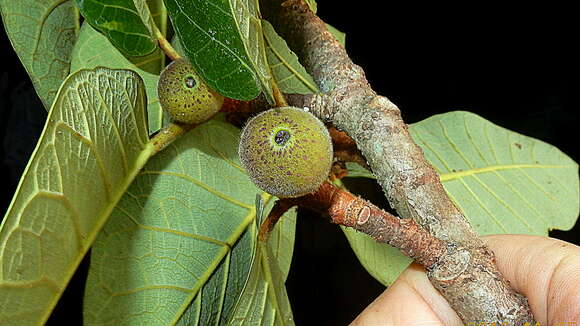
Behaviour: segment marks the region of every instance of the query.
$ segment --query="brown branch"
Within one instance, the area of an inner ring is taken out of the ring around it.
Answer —
[[[248,118],[254,115],[259,112],[266,110],[270,107],[264,95],[262,95],[251,101],[243,101],[226,98],[225,99],[220,112],[228,113],[226,117],[227,121],[234,125],[238,127],[243,127]]]
[[[362,154],[358,149],[354,140],[346,133],[337,129],[333,127],[328,128],[332,141],[334,154],[340,161],[345,162],[353,162],[357,163],[367,169],[371,170]]]
[[[495,265],[493,254],[471,228],[466,218],[448,197],[435,170],[425,159],[421,150],[413,141],[397,107],[385,97],[377,95],[370,87],[361,68],[352,63],[345,50],[327,30],[324,22],[314,15],[302,0],[290,0],[281,5],[281,0],[261,0],[261,10],[263,15],[285,39],[324,93],[305,96],[287,96],[291,105],[307,107],[320,118],[331,122],[338,128],[345,131],[351,136],[366,159],[391,204],[403,218],[412,218],[433,236],[444,241],[450,249],[428,273],[431,282],[449,302],[464,322],[508,323],[517,325],[534,322],[526,298],[511,289],[507,280],[500,274]]]
[[[259,235],[260,241],[266,241],[268,233],[273,229],[275,224],[286,211],[294,206],[304,207],[329,217],[332,223],[352,228],[368,235],[377,241],[391,245],[399,249],[406,255],[427,268],[433,267],[447,250],[444,242],[434,237],[427,232],[412,219],[401,219],[377,207],[371,203],[360,198],[325,181],[316,192],[297,198],[284,198],[277,201],[270,213],[261,226]]]
[[[286,199],[280,199],[275,202],[274,205],[269,214],[260,226],[258,238],[261,242],[266,242],[270,233],[274,228],[276,224],[282,216],[284,214],[290,209],[299,204],[294,200],[297,198],[290,198]]]

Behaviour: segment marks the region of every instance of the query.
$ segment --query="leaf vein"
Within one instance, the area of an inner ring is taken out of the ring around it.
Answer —
[[[247,204],[239,201],[217,190],[190,176],[185,174],[167,171],[143,171],[140,173],[144,175],[148,174],[171,175],[191,182],[196,185],[221,198],[238,206],[248,209],[252,209],[254,207]]]
[[[460,180],[461,182],[465,187],[478,204],[489,216],[492,221],[499,226],[503,233],[508,233],[508,229],[502,224],[484,203],[478,198],[470,187],[466,184],[464,180]]]

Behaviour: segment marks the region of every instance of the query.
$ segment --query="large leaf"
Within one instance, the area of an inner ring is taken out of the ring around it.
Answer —
[[[141,1],[142,6],[140,6],[141,12],[137,11],[133,0],[76,0],[78,6],[83,16],[93,27],[101,32],[124,54],[130,56],[141,56],[149,54],[154,51],[157,47],[154,36],[150,32],[151,27],[144,24],[140,15],[146,7]]]
[[[574,225],[579,213],[579,188],[578,165],[555,147],[543,142],[500,127],[472,113],[459,111],[434,116],[410,126],[410,132],[417,144],[422,147],[428,161],[437,169],[444,187],[452,199],[463,212],[480,235],[506,233],[545,235],[552,229],[568,230]],[[348,237],[360,261],[374,277],[388,285],[409,260],[403,260],[398,252],[395,259],[389,246],[377,246],[372,239],[358,233],[350,232]],[[359,169],[356,173],[360,176],[370,176]]]
[[[283,93],[306,94],[311,94],[319,91],[312,77],[307,73],[305,69],[300,63],[297,56],[290,50],[284,39],[279,36],[269,22],[263,20],[262,23],[264,33],[264,37],[266,41],[266,52],[271,71],[280,89]]]
[[[142,81],[134,72],[98,68],[94,70],[83,70],[73,74],[63,83],[48,117],[47,123],[38,144],[26,169],[0,229],[0,324],[37,325],[46,320],[82,258],[95,238],[98,232],[140,168],[151,154],[152,146],[148,145],[145,112],[145,94]]]
[[[167,35],[168,24],[167,23],[168,19],[167,12],[163,0],[146,0],[147,5],[152,18],[153,18],[153,22],[159,30],[162,35],[166,37]],[[144,0],[132,0],[135,2],[140,2]],[[152,26],[149,26],[148,29],[152,29]],[[150,25],[152,23],[149,21]]]
[[[117,206],[93,247],[85,297],[84,318],[87,325],[111,322],[117,325],[154,323],[161,325],[211,325],[224,324],[231,316],[250,271],[256,240],[256,211],[254,201],[257,190],[240,166],[237,151],[239,130],[223,121],[223,116],[200,126],[178,140],[149,161]],[[294,229],[285,227],[286,237],[293,239]],[[283,247],[291,258],[292,248]]]
[[[255,222],[253,220],[242,236],[227,255],[223,258],[215,270],[213,266],[207,269],[211,276],[205,280],[203,286],[198,290],[194,300],[178,321],[177,325],[189,326],[198,325],[225,325],[229,319],[244,287],[245,281],[248,278],[254,253],[252,248],[255,246],[256,234]]]
[[[4,27],[14,48],[30,77],[39,96],[47,111],[51,106],[62,82],[69,73],[71,55],[78,31],[78,14],[74,1],[52,0],[43,1],[33,0],[0,0],[0,8]]]
[[[267,61],[259,11],[258,0],[233,0],[225,1],[201,0],[193,1],[165,0],[166,5],[173,25],[188,58],[209,86],[226,97],[242,100],[250,100],[256,98],[262,90],[270,102],[274,102],[270,83],[271,76]]]
[[[73,71],[101,66],[118,69],[131,69],[138,73],[144,81],[148,101],[147,106],[147,110],[149,125],[149,132],[152,133],[160,129],[163,124],[163,112],[159,103],[157,92],[157,84],[159,77],[159,73],[162,68],[163,58],[163,53],[158,51],[148,56],[127,58],[112,45],[107,38],[93,28],[88,24],[84,23],[77,43],[74,48],[71,69]]]
[[[574,161],[555,147],[541,141],[499,127],[472,113],[466,112],[454,112],[447,114],[437,115],[414,125],[410,128],[413,138],[423,149],[426,157],[437,170],[446,189],[453,200],[466,215],[479,234],[513,233],[545,235],[552,229],[568,230],[574,225],[579,213],[579,189],[578,166]]]
[[[135,4],[139,3],[138,12],[142,11],[148,14],[148,20],[146,25],[148,29],[157,29],[164,38],[167,33],[167,21],[168,19],[167,12],[162,0],[134,0]],[[165,66],[165,55],[161,49],[158,46],[157,49],[152,53],[146,56],[128,57],[129,60],[136,63],[139,63],[139,67],[144,70],[158,75]]]

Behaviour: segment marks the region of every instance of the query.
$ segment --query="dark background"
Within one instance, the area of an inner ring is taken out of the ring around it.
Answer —
[[[347,7],[319,0],[319,16],[346,34],[347,49],[353,61],[363,67],[371,84],[377,92],[388,97],[400,107],[407,123],[417,122],[434,114],[455,110],[468,110],[511,130],[540,139],[556,146],[578,162],[577,132],[578,89],[577,52],[573,47],[577,42],[570,8],[551,6],[508,8],[504,6],[459,7],[447,8],[441,6],[430,8],[417,4],[408,9],[367,1],[362,5]],[[297,228],[295,252],[287,285],[297,325],[346,325],[385,288],[369,276],[359,263],[339,229],[301,210]],[[4,214],[20,177],[44,124],[46,113],[37,97],[3,30],[0,34],[3,60],[0,70],[0,167],[1,179],[0,214]],[[87,263],[86,259],[69,286],[48,324],[56,325],[65,320],[80,324],[81,299]],[[370,181],[356,187],[384,206],[379,188]],[[568,232],[552,231],[552,236],[579,244],[579,226]]]

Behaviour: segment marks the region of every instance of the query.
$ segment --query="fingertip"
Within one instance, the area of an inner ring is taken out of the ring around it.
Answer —
[[[484,237],[484,239],[495,254],[497,265],[504,276],[510,281],[513,288],[527,297],[535,318],[539,322],[543,324],[566,323],[580,319],[580,296],[577,290],[580,286],[580,247],[560,240],[545,237],[526,235],[494,235]]]
[[[450,307],[448,303],[431,284],[426,276],[424,269],[416,264],[412,264],[409,268],[402,273],[397,280],[363,311],[351,324],[351,326],[394,325],[463,325],[454,310]]]

